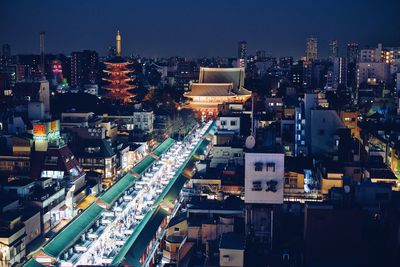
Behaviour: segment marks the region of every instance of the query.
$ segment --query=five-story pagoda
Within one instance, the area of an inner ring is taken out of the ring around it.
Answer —
[[[121,102],[125,104],[131,102],[134,95],[128,91],[136,87],[130,83],[135,80],[128,75],[133,72],[133,71],[128,68],[129,62],[122,57],[121,56],[121,36],[118,30],[116,37],[116,56],[109,60],[104,62],[106,66],[105,72],[107,76],[103,80],[108,82],[108,85],[102,87],[105,89],[110,91],[107,95],[108,98]]]

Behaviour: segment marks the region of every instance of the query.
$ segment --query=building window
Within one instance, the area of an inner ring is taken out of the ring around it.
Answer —
[[[174,232],[179,232],[180,230],[180,228],[179,227],[175,227],[174,230]]]
[[[230,125],[232,126],[236,126],[236,121],[230,121]]]
[[[255,165],[255,171],[257,172],[261,172],[263,168],[263,163],[261,162],[257,162],[253,165]]]
[[[222,126],[226,125],[226,121],[225,120],[221,120],[221,124]]]

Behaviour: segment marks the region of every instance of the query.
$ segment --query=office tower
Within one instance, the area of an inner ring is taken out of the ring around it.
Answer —
[[[342,57],[338,57],[334,59],[333,64],[334,62],[333,68],[333,72],[334,88],[336,88],[337,89],[339,85],[346,85],[347,83],[347,66],[346,59],[345,59]]]
[[[358,59],[358,53],[359,47],[357,43],[351,43],[347,44],[347,61],[349,64],[352,63],[356,63]]]
[[[313,61],[317,59],[318,57],[318,42],[316,38],[311,37],[307,39],[306,50],[306,57],[307,61]]]
[[[240,41],[238,44],[238,66],[241,67],[245,67],[246,65],[247,46],[247,42],[245,41]]]
[[[96,82],[97,75],[98,69],[98,56],[97,52],[89,50],[85,50],[81,52],[71,52],[71,79],[70,83],[72,87],[79,87],[85,84],[92,84]]]
[[[108,76],[102,79],[108,83],[108,85],[104,86],[103,89],[110,91],[107,96],[108,98],[124,103],[129,103],[134,95],[128,91],[135,87],[130,83],[134,80],[128,76],[133,71],[128,68],[129,62],[122,57],[121,56],[121,36],[118,30],[116,37],[116,52],[117,56],[111,59],[104,62],[106,66],[106,70],[103,70]]]
[[[332,63],[336,57],[337,58],[339,53],[338,52],[339,48],[338,47],[338,41],[336,40],[331,40],[329,43],[329,59]]]

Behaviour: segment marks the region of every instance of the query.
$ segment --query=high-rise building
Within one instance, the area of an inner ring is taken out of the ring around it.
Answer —
[[[346,85],[347,83],[347,65],[346,60],[342,57],[336,57],[333,62],[333,76],[334,88],[336,88],[337,89],[339,85]]]
[[[348,66],[347,71],[347,86],[354,89],[357,85],[357,64],[359,56],[359,46],[358,44],[353,42],[354,43],[348,43],[347,46],[347,62]]]
[[[85,84],[92,84],[96,82],[98,70],[98,55],[96,51],[85,50],[81,52],[71,52],[71,78],[70,85],[73,87],[79,87]]]
[[[247,42],[245,41],[240,41],[238,44],[238,58],[241,59],[246,59],[247,51]]]
[[[129,103],[134,95],[128,91],[135,88],[131,83],[133,80],[133,78],[129,77],[129,74],[134,72],[128,68],[129,62],[122,57],[121,56],[121,36],[118,30],[116,37],[116,57],[110,59],[104,62],[106,66],[106,70],[103,70],[108,76],[102,79],[109,84],[103,87],[106,90],[110,91],[107,96],[108,98],[124,103]]]
[[[358,59],[358,57],[359,47],[357,43],[351,43],[347,44],[347,61],[349,64],[352,63],[356,63]]]
[[[336,57],[337,58],[339,55],[339,53],[338,40],[331,40],[329,43],[329,59],[332,63]]]
[[[307,61],[313,61],[317,59],[318,57],[318,43],[317,38],[311,37],[307,39],[306,48],[306,57]]]
[[[238,67],[245,67],[246,65],[247,47],[247,42],[245,41],[240,41],[238,44]]]

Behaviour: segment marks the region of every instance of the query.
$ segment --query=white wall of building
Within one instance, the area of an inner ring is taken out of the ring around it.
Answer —
[[[234,162],[234,163],[239,165],[243,165],[243,148],[236,148],[229,146],[213,146],[211,153],[212,153],[212,159],[211,157],[210,167],[215,167],[219,164],[226,164],[230,161]]]
[[[284,153],[245,153],[245,203],[266,204],[279,204],[283,203],[284,171]],[[266,191],[268,187],[267,183],[273,180],[276,181],[276,192]],[[257,191],[255,189],[254,183],[258,183],[259,181],[261,185],[261,190]],[[262,165],[261,170],[255,166]]]
[[[216,123],[218,130],[224,130],[233,131],[237,133],[240,133],[240,117],[233,117],[225,116],[221,116],[220,118],[219,116],[216,122]]]

